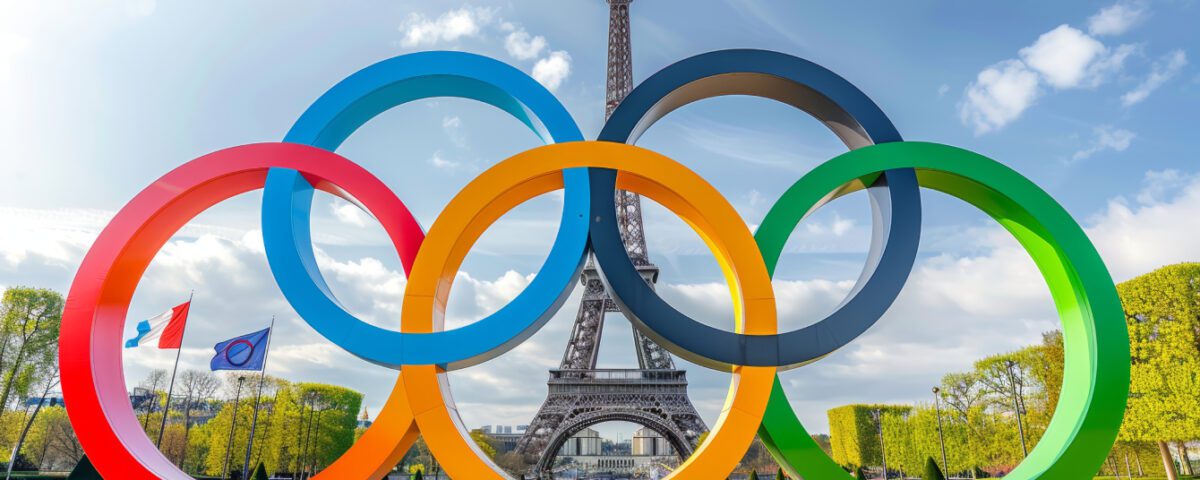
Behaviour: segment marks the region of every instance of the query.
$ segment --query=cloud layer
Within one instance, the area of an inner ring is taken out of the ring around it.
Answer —
[[[959,104],[960,121],[973,128],[976,134],[984,134],[998,130],[1017,119],[1045,93],[1044,86],[1054,90],[1065,90],[1098,86],[1123,69],[1126,60],[1137,48],[1132,45],[1122,45],[1112,49],[1082,31],[1065,24],[1041,35],[1032,45],[1019,49],[1019,59],[1004,60],[987,68],[978,74],[975,81],[968,85]]]
[[[403,36],[399,43],[404,48],[431,47],[446,44],[453,45],[462,40],[473,39],[489,42],[503,40],[505,51],[515,60],[525,62],[537,59],[531,70],[531,76],[551,90],[557,90],[571,73],[571,56],[564,50],[550,50],[548,41],[544,36],[531,34],[519,23],[501,20],[497,8],[479,8],[463,7],[444,12],[434,18],[414,12],[398,27]]]
[[[1020,49],[1016,58],[1000,61],[980,71],[974,80],[968,84],[958,105],[959,120],[979,135],[995,132],[1018,119],[1042,97],[1056,92],[1079,89],[1094,89],[1127,72],[1126,65],[1130,58],[1141,54],[1144,46],[1135,42],[1109,47],[1098,37],[1123,35],[1150,16],[1148,5],[1140,2],[1121,2],[1102,9],[1088,19],[1088,33],[1064,23],[1041,35],[1030,45]],[[1137,86],[1120,96],[1120,104],[1128,108],[1146,99],[1150,94],[1175,77],[1188,64],[1184,50],[1175,49],[1153,63],[1151,70]]]

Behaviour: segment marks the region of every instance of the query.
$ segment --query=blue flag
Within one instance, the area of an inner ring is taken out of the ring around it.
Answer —
[[[218,343],[213,347],[216,353],[210,363],[210,367],[212,371],[225,370],[248,370],[257,371],[263,368],[271,327],[259,331],[237,337]]]

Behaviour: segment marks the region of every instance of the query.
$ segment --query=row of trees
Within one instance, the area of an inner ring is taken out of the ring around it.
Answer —
[[[48,434],[53,431],[70,430],[61,407],[56,409],[41,408],[44,399],[58,387],[57,348],[64,300],[60,294],[51,290],[22,287],[13,287],[5,290],[0,301],[0,457],[7,463],[17,463],[13,466],[29,468],[33,463],[27,458],[11,458],[15,444],[25,442],[36,448],[23,447],[22,451],[33,450],[37,452],[36,460],[40,465],[52,456],[79,449],[66,438],[57,439]]]
[[[174,399],[160,448],[167,457],[189,473],[205,475],[219,475],[225,472],[240,472],[244,461],[256,404],[258,415],[251,452],[251,468],[263,462],[268,472],[315,472],[332,462],[355,441],[356,415],[361,409],[362,394],[344,387],[314,383],[294,383],[268,375],[260,384],[258,375],[242,376],[230,374],[219,377],[211,372],[190,370],[181,374],[177,390],[182,398]],[[153,392],[154,401],[147,404],[140,415],[149,438],[157,439],[166,393],[156,388],[165,372],[154,371],[141,384]],[[212,398],[213,393],[219,393],[222,399]]]
[[[942,459],[941,437],[946,445],[945,461],[950,472],[973,473],[977,470],[995,473],[1011,470],[1036,443],[1047,426],[1057,399],[1062,377],[1062,337],[1057,331],[1043,335],[1043,343],[1009,353],[985,358],[975,363],[972,371],[947,374],[937,388],[935,402],[908,406],[882,405],[849,405],[828,411],[831,431],[831,452],[835,461],[849,467],[886,465],[893,470],[915,473],[924,468],[928,458]]]
[[[947,374],[937,388],[935,401],[911,406],[879,405],[850,405],[830,410],[831,453],[836,461],[850,468],[887,465],[893,471],[918,472],[931,457],[941,463],[942,453],[938,422],[940,415],[947,470],[964,474],[1003,473],[1013,469],[1037,443],[1051,420],[1062,386],[1064,348],[1061,332],[1044,333],[1042,343],[977,361],[971,371]],[[1101,473],[1113,475],[1164,475],[1174,480],[1178,471],[1192,475],[1186,443],[1200,437],[1200,354],[1200,264],[1190,263],[1166,267],[1118,285],[1128,324],[1132,357],[1132,379],[1128,407],[1118,440]]]

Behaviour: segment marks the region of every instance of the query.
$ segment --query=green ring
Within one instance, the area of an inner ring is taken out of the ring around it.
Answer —
[[[1005,478],[1013,480],[1075,478],[1098,471],[1115,442],[1124,414],[1130,379],[1130,345],[1122,307],[1108,269],[1081,227],[1055,200],[1029,180],[1003,164],[967,150],[935,143],[899,142],[870,146],[845,153],[819,166],[797,181],[769,211],[755,237],[763,255],[772,274],[782,246],[800,220],[829,195],[839,196],[871,183],[882,171],[900,168],[916,168],[919,185],[965,200],[997,220],[1028,251],[1047,282],[1062,322],[1065,354],[1062,393],[1048,429],[1026,459]],[[759,434],[775,459],[791,475],[811,480],[841,480],[853,478],[821,450],[799,421],[788,402],[777,375]]]

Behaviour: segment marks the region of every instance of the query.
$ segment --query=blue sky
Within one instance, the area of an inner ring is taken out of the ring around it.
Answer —
[[[154,179],[191,158],[227,146],[279,139],[310,102],[350,72],[391,56],[428,49],[454,49],[489,55],[515,65],[551,87],[591,138],[602,127],[607,11],[601,0],[500,2],[347,2],[297,5],[293,2],[212,2],[184,4],[136,0],[64,6],[42,2],[7,3],[0,14],[0,136],[5,187],[0,192],[0,285],[34,284],[66,291],[84,251],[113,212]],[[818,62],[854,82],[880,105],[906,137],[970,148],[1014,167],[1050,192],[1087,228],[1118,281],[1167,263],[1198,259],[1200,177],[1191,112],[1200,106],[1199,7],[1193,2],[708,2],[654,1],[633,4],[634,80],[688,56],[716,49],[750,47],[778,50]],[[784,377],[795,406],[816,432],[826,429],[825,409],[848,402],[925,402],[931,385],[947,372],[967,368],[974,359],[1034,342],[1057,322],[1043,283],[1018,245],[976,211],[939,194],[926,192],[921,259],[897,305],[869,333],[838,353]],[[281,318],[272,373],[292,379],[337,382],[364,391],[372,411],[381,403],[395,373],[360,362],[319,337],[283,301],[266,268],[257,221],[259,195],[251,192],[203,213],[173,239],[150,267],[130,309],[131,325],[198,292],[183,358],[188,366],[205,366],[212,343]],[[677,159],[707,177],[754,226],[778,195],[809,168],[845,150],[835,137],[805,114],[765,100],[736,97],[708,100],[671,113],[638,143]],[[535,137],[498,111],[462,100],[439,99],[383,113],[338,150],[388,183],[427,226],[457,190],[488,165],[538,144]],[[797,328],[829,312],[848,290],[861,267],[870,227],[866,198],[857,195],[834,203],[801,225],[792,238],[776,281],[783,327]],[[314,232],[326,277],[355,313],[379,325],[395,326],[405,279],[377,224],[345,203],[319,197]],[[557,222],[558,197],[552,194],[521,206],[487,233],[464,265],[451,299],[450,326],[463,324],[496,309],[523,287],[547,251]],[[467,425],[526,423],[543,397],[544,370],[558,364],[579,294],[530,342],[490,363],[453,374],[454,391]],[[727,328],[730,306],[719,271],[697,236],[656,204],[646,205],[646,222],[652,259],[663,267],[660,292],[680,309]],[[719,409],[727,375],[690,366],[693,400],[711,423]],[[617,368],[634,364],[627,322],[615,317],[606,331],[601,363]],[[131,386],[151,367],[170,366],[169,352],[129,351],[124,365]]]

